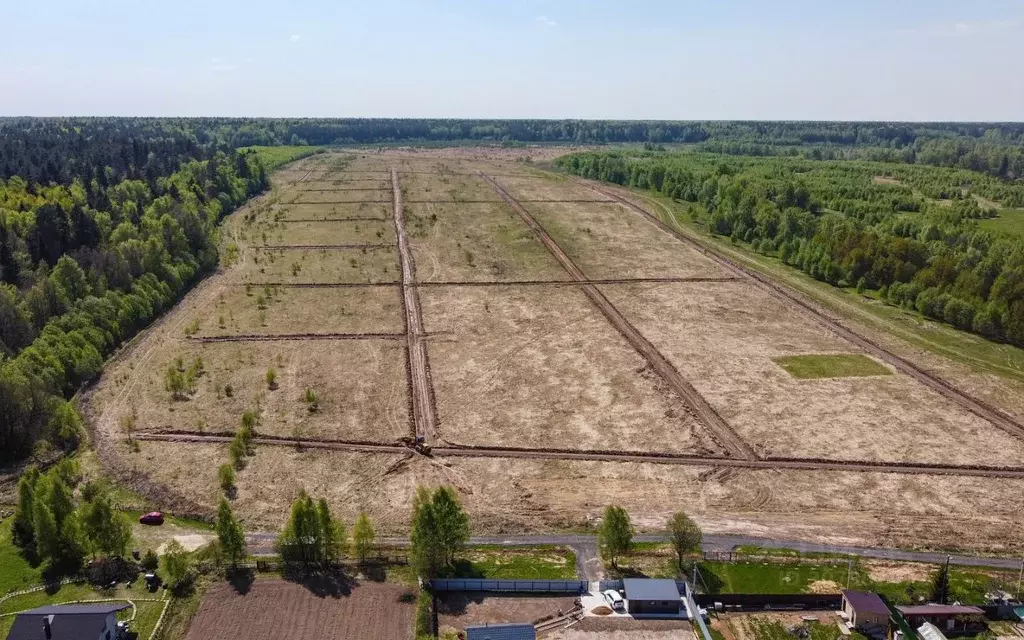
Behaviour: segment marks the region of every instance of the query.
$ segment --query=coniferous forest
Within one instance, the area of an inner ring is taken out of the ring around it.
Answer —
[[[883,299],[992,339],[1024,345],[1024,239],[981,227],[978,220],[995,215],[994,207],[1024,208],[1024,123],[676,122],[547,120],[143,118],[0,118],[0,460],[24,458],[36,446],[74,447],[80,435],[81,419],[67,399],[101,371],[105,358],[174,303],[218,263],[217,232],[220,219],[268,186],[267,168],[249,146],[489,143],[513,146],[531,144],[618,145],[641,142],[647,149],[577,153],[559,161],[566,170],[580,175],[656,191],[694,205],[713,231],[777,256],[823,281],[878,291]]]

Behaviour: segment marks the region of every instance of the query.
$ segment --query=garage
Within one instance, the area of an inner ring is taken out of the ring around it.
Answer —
[[[681,613],[682,602],[678,588],[675,581],[670,579],[633,579],[623,580],[628,612],[632,615],[677,616]]]

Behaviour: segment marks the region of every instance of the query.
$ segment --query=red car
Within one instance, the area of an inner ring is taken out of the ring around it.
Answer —
[[[162,525],[164,522],[164,516],[161,512],[155,511],[140,516],[139,521],[141,524],[152,525]]]

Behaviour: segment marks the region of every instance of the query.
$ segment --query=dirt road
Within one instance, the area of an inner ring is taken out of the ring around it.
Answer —
[[[691,409],[710,432],[711,436],[736,457],[751,460],[757,457],[752,448],[740,438],[712,407],[663,355],[636,329],[596,287],[590,284],[582,284],[581,290],[607,319]],[[485,174],[480,175],[517,212],[555,258],[574,280],[582,283],[588,279],[527,210],[496,182]]]
[[[437,437],[437,424],[434,393],[431,381],[421,309],[418,292],[415,286],[415,267],[406,232],[403,201],[397,171],[391,168],[392,202],[401,267],[401,283],[403,294],[403,304],[406,321],[408,359],[412,404],[412,413],[416,436],[428,442]]]

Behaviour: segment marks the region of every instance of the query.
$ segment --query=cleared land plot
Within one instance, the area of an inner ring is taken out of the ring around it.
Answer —
[[[370,203],[366,202],[356,203],[321,204],[287,204],[277,205],[271,211],[270,215],[272,220],[320,220],[327,221],[344,220],[354,218],[375,218],[384,221],[390,220],[392,214],[390,201],[383,203]]]
[[[486,281],[567,280],[571,279],[514,211],[504,203],[484,204],[446,204],[407,204],[406,225],[417,268],[417,280],[421,282],[440,281]]]
[[[261,421],[256,432],[274,436],[391,442],[409,433],[403,342],[391,340],[324,340],[315,342],[289,341],[270,342],[174,343],[153,357],[150,369],[135,390],[138,431],[232,432],[238,428],[243,412],[260,408]],[[206,372],[196,382],[195,393],[182,400],[173,400],[165,385],[165,374],[180,356],[186,368],[201,357]],[[303,395],[310,388],[318,395],[319,409],[311,413]],[[277,389],[269,390],[265,375],[269,368],[275,369]]]
[[[588,617],[570,629],[556,631],[544,637],[548,640],[678,640],[682,638],[695,638],[689,621],[653,620],[611,619],[595,617]]]
[[[423,288],[420,293],[427,330],[447,333],[430,339],[429,350],[443,440],[461,444],[591,450],[633,450],[705,453],[716,450],[684,403],[676,396],[580,292],[572,288],[535,286],[526,288],[508,287],[500,289],[457,287]]]
[[[325,222],[279,222],[260,228],[260,240],[265,240],[265,244],[280,245],[316,245],[339,244],[383,244],[396,242],[393,222],[386,220],[377,221],[347,220]]]
[[[263,286],[235,286],[226,288],[217,298],[204,306],[197,315],[198,329],[195,335],[199,337],[245,335],[260,335],[344,333],[405,333],[399,287],[300,288]]]
[[[389,640],[412,637],[412,624],[415,608],[415,595],[409,588],[398,585],[365,583],[335,592],[331,588],[313,585],[309,587],[280,580],[260,578],[256,580],[246,595],[241,595],[229,584],[219,583],[209,586],[185,640],[206,640],[210,638],[246,640],[276,640],[280,638],[314,638],[328,640]]]
[[[1000,209],[998,217],[989,219],[980,220],[979,225],[984,229],[995,231],[1002,231],[1020,236],[1024,236],[1024,209]]]
[[[663,352],[722,416],[757,451],[771,456],[998,465],[1017,465],[1024,454],[1024,444],[905,375],[804,380],[794,378],[774,362],[775,358],[811,354],[850,353],[853,347],[770,295],[747,282],[601,286],[602,291],[636,327]]]
[[[597,192],[573,181],[552,176],[544,175],[535,176],[531,175],[524,175],[520,177],[513,177],[508,174],[495,179],[515,198],[521,200],[591,200],[611,200]]]
[[[587,277],[594,279],[653,277],[731,277],[735,274],[653,226],[649,222],[625,209],[622,205],[598,203],[524,203],[525,207],[545,229]]]
[[[314,191],[325,191],[359,189],[368,189],[387,190],[390,186],[389,176],[382,173],[380,177],[365,177],[365,174],[349,174],[341,173],[334,176],[320,175],[315,180],[311,178],[291,185],[292,190],[305,192]]]
[[[562,613],[566,613],[572,609],[575,601],[575,597],[513,596],[492,596],[476,593],[440,593],[437,602],[438,624],[440,629],[452,628],[462,632],[468,626],[489,624],[530,623]]]
[[[440,170],[436,174],[424,173],[399,173],[400,182],[407,201],[426,200],[445,200],[454,201],[477,200],[498,200],[497,196],[487,183],[477,176],[466,174],[465,170],[454,169],[446,170],[442,167],[436,167]]]
[[[796,379],[811,379],[866,376],[891,375],[892,371],[878,362],[863,354],[827,354],[823,355],[812,355],[790,356],[776,358],[775,362],[781,366]]]
[[[376,283],[397,282],[400,276],[396,249],[391,247],[368,249],[262,249],[256,248],[246,251],[245,259],[234,271],[235,276],[244,283]]]
[[[288,202],[292,204],[310,204],[339,202],[344,203],[375,202],[379,203],[391,202],[391,192],[389,188],[369,191],[294,191]]]

